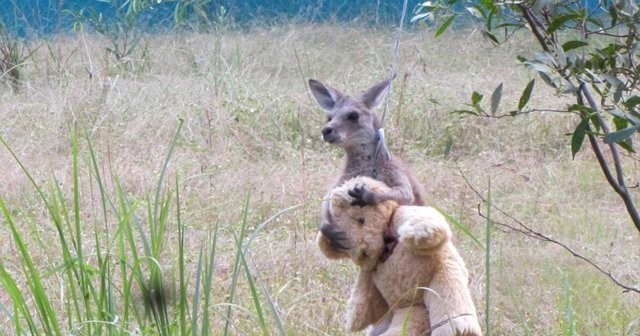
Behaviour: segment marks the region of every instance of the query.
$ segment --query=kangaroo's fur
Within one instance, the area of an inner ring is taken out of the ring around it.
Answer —
[[[391,155],[388,161],[384,155],[374,155],[378,144],[377,131],[382,126],[379,119],[373,110],[385,99],[390,83],[389,79],[374,85],[359,95],[352,97],[344,94],[337,90],[314,79],[309,79],[309,85],[312,93],[320,106],[325,110],[328,121],[322,131],[323,140],[344,150],[346,154],[346,161],[342,173],[331,189],[356,176],[367,176],[378,180],[388,185],[391,189],[385,192],[372,192],[363,187],[352,190],[352,195],[356,199],[354,205],[374,205],[387,200],[393,200],[403,205],[424,205],[421,186],[407,169],[402,161]],[[330,220],[326,206],[326,202],[323,202],[322,221]]]

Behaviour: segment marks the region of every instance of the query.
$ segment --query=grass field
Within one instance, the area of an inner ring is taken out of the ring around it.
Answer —
[[[340,171],[343,154],[319,140],[325,117],[306,89],[306,80],[312,77],[353,94],[386,77],[395,32],[342,25],[284,25],[238,32],[222,29],[210,34],[170,34],[147,36],[126,68],[105,56],[106,41],[91,35],[63,36],[43,42],[24,67],[21,91],[0,90],[0,134],[24,169],[4,146],[0,151],[0,195],[5,210],[0,218],[0,255],[3,268],[0,292],[0,334],[30,334],[28,315],[34,319],[35,330],[48,334],[45,324],[62,334],[159,334],[160,318],[145,317],[143,304],[149,279],[162,279],[169,302],[165,334],[198,333],[207,322],[213,335],[234,334],[344,335],[341,322],[355,268],[348,262],[328,262],[314,245],[321,197]],[[529,53],[530,41],[520,37],[499,49],[482,42],[479,31],[451,32],[436,40],[430,30],[405,33],[386,128],[390,150],[405,160],[426,188],[428,202],[449,213],[484,243],[486,221],[477,214],[480,201],[464,179],[486,196],[490,189],[492,202],[534,229],[568,245],[630,286],[640,286],[640,239],[618,198],[609,188],[588,149],[571,159],[570,135],[578,120],[558,113],[537,113],[516,118],[481,119],[453,114],[476,89],[488,97],[498,84],[504,82],[503,106],[516,106],[522,89],[534,75],[516,63],[516,55]],[[471,273],[471,289],[484,328],[487,314],[494,335],[640,335],[640,295],[624,292],[603,275],[559,247],[496,226],[492,236],[490,269],[485,268],[485,250],[459,230],[454,230],[457,244]],[[562,108],[566,102],[539,84],[530,104],[538,108]],[[631,184],[638,184],[639,162],[631,159],[626,167]],[[495,221],[507,220],[493,211]],[[491,288],[488,306],[485,284]],[[31,183],[25,169],[42,193]]]

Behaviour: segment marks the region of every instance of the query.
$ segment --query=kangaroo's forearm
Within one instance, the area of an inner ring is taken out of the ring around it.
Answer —
[[[409,205],[414,204],[415,198],[413,191],[410,186],[402,186],[400,187],[395,187],[387,192],[383,193],[376,193],[379,202],[383,202],[387,200],[394,200],[400,204]]]

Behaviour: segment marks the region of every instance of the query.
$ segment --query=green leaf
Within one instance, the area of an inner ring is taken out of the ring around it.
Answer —
[[[624,115],[619,115],[621,116],[614,116],[613,120],[615,127],[616,125],[616,130],[621,130],[627,128],[629,124],[629,122],[625,117]]]
[[[599,134],[601,126],[600,120],[596,114],[594,114],[590,116],[591,122],[594,128],[592,131]]]
[[[495,1],[496,0],[481,0],[480,2],[484,8],[488,9],[492,9],[496,6]]]
[[[587,46],[590,44],[584,41],[574,40],[571,41],[569,41],[562,44],[562,48],[565,52],[570,50],[582,47]]]
[[[605,143],[608,144],[616,143],[620,143],[629,138],[639,129],[640,129],[640,125],[636,125],[634,126],[625,128],[605,135],[604,140]]]
[[[476,106],[478,105],[483,98],[483,95],[477,92],[478,91],[473,91],[472,96],[472,100],[471,105],[475,107]]]
[[[453,15],[452,15],[441,25],[438,28],[435,34],[435,37],[438,37],[443,34],[453,21],[456,16],[455,14]]]
[[[422,20],[428,21],[432,19],[433,17],[433,13],[431,12],[422,12],[424,13],[417,14],[411,18],[410,23],[413,23],[417,21]]]
[[[596,112],[596,110],[590,107],[579,104],[574,104],[570,106],[569,106],[568,110],[570,111],[574,111],[583,112],[588,114],[592,114]]]
[[[581,122],[577,126],[573,133],[571,141],[571,146],[572,158],[576,159],[575,156],[580,149],[583,143],[584,138],[589,124],[589,118],[582,118]]]
[[[481,6],[475,5],[476,6],[465,7],[466,10],[473,16],[479,19],[483,19],[486,18],[486,15]]]
[[[556,89],[559,87],[550,76],[543,72],[538,72],[539,75],[543,80],[546,84]]]
[[[586,18],[586,22],[587,22],[596,27],[600,29],[608,29],[607,27],[613,27],[612,25],[610,26],[608,23],[605,27],[605,23],[594,16],[593,16]]]
[[[636,105],[640,104],[640,96],[636,96],[633,96],[628,99],[623,103],[624,105],[627,109],[631,109],[635,107]]]
[[[471,101],[471,105],[478,113],[482,113],[484,112],[481,106],[480,107],[480,102],[483,98],[483,95],[479,93],[476,91],[475,90],[472,94]]]
[[[532,79],[527,85],[522,94],[519,101],[518,108],[519,113],[525,106],[528,102],[530,98],[535,82],[535,79]]]
[[[497,45],[499,42],[495,35],[488,31],[484,31],[484,30],[481,32],[483,36],[487,38]]]
[[[631,138],[630,138],[626,140],[618,143],[619,146],[631,153],[635,153],[631,140]]]
[[[618,15],[617,10],[615,6],[615,3],[612,3],[609,8],[609,15],[611,19],[611,26],[613,27],[617,25]]]
[[[549,25],[547,29],[547,34],[551,34],[557,30],[563,27],[567,21],[576,19],[580,17],[581,16],[577,13],[570,13],[572,14],[568,14],[556,17]]]
[[[499,106],[501,100],[503,89],[503,83],[500,83],[494,90],[491,97],[491,112],[494,116]]]

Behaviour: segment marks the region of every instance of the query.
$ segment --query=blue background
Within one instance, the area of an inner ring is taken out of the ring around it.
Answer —
[[[302,22],[316,22],[335,21],[342,22],[357,21],[366,24],[382,24],[397,23],[400,17],[403,1],[375,0],[305,1],[283,0],[247,0],[243,1],[223,0],[212,0],[205,7],[210,18],[215,18],[221,7],[225,9],[225,18],[238,25],[257,22],[272,23],[282,19],[292,19]],[[96,0],[0,0],[0,18],[9,30],[23,36],[43,35],[70,30],[75,20],[69,13],[92,8],[101,13],[104,17],[112,19],[115,12],[111,4]],[[174,26],[175,3],[163,3],[143,12],[139,17],[138,24],[149,29],[155,29]],[[420,1],[409,1],[408,12],[412,11]]]

